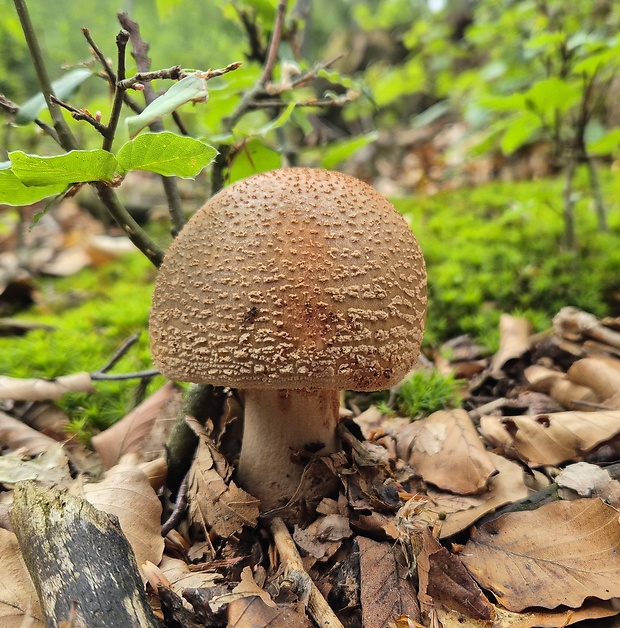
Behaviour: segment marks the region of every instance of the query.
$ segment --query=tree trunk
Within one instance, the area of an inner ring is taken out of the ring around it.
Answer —
[[[55,489],[43,488],[30,480],[16,485],[11,517],[12,525],[37,592],[48,628],[57,627],[68,621],[73,614],[72,626],[76,628],[154,628],[157,624],[146,597],[133,552],[116,519],[99,510],[83,499]]]

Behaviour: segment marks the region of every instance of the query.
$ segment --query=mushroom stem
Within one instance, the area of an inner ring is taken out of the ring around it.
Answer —
[[[339,395],[337,390],[295,389],[280,390],[274,389],[245,389],[245,411],[243,440],[238,470],[239,483],[252,494],[261,500],[261,510],[266,511],[283,505],[292,497],[300,482],[304,468],[302,463],[293,460],[294,450],[307,450],[313,453],[329,454],[338,450],[336,430],[339,419]]]

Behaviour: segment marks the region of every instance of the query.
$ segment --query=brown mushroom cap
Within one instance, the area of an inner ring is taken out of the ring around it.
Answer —
[[[382,390],[398,383],[416,362],[422,338],[426,311],[426,272],[422,253],[405,220],[383,196],[362,181],[340,173],[317,169],[291,168],[259,174],[233,184],[215,195],[194,215],[169,248],[157,278],[150,318],[151,347],[155,364],[167,377],[184,381],[248,388],[302,388]]]

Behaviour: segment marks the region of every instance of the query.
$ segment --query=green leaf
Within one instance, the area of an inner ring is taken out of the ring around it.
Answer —
[[[102,181],[113,181],[117,163],[116,158],[110,153],[100,149],[95,150],[75,150],[59,156],[47,156],[29,155],[21,151],[14,151],[8,154],[12,164],[12,170],[24,185],[29,186],[68,185],[81,182]]]
[[[541,122],[539,117],[530,113],[525,113],[514,120],[503,135],[500,146],[504,154],[509,154],[513,152],[528,141],[541,127]]]
[[[259,139],[254,139],[246,143],[243,149],[238,152],[230,168],[229,175],[229,182],[231,183],[249,176],[281,167],[282,163],[282,155],[276,151],[266,146]]]
[[[536,111],[541,112],[566,111],[572,107],[580,99],[580,88],[565,81],[557,77],[551,77],[535,83],[524,95],[526,102],[531,104]]]
[[[190,74],[170,87],[163,95],[157,98],[146,107],[139,115],[128,117],[126,123],[130,138],[136,136],[141,130],[157,120],[173,112],[180,106],[189,102],[208,102],[208,93],[206,80],[201,78],[202,72],[196,72]]]
[[[323,153],[321,161],[321,165],[327,169],[333,168],[337,165],[351,156],[360,149],[372,142],[377,141],[378,133],[374,131],[365,135],[342,141],[331,144]]]
[[[178,176],[184,178],[190,178],[195,176],[217,156],[216,149],[194,138],[179,135],[166,131],[159,133],[147,133],[139,136],[123,145],[118,152],[117,158],[120,169],[123,174],[130,170],[144,170],[167,176]]]
[[[64,184],[43,186],[26,187],[15,174],[11,169],[0,169],[0,204],[18,206],[29,205],[50,196],[56,195],[62,193],[66,187]]]
[[[588,153],[594,155],[608,155],[617,153],[620,149],[620,127],[611,129],[601,137],[592,143],[588,143],[587,148]]]
[[[83,68],[78,68],[66,74],[62,77],[52,83],[52,91],[60,100],[65,100],[71,96],[84,81],[93,74],[90,70]],[[19,125],[27,124],[35,120],[40,112],[47,107],[43,94],[40,92],[31,98],[21,106],[15,117],[15,123]]]
[[[240,132],[249,136],[265,136],[270,132],[283,126],[290,118],[295,107],[295,103],[291,102],[277,118],[251,131],[247,130],[243,132],[238,130],[237,128],[233,129],[233,133]]]

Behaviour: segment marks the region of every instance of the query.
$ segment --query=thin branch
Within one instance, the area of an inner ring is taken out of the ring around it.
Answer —
[[[112,374],[97,372],[90,373],[91,380],[96,381],[121,381],[131,379],[149,379],[160,374],[159,370],[153,369],[128,373]]]
[[[169,532],[174,529],[181,520],[187,509],[188,503],[189,475],[189,471],[185,476],[179,488],[174,508],[169,518],[161,525],[161,536],[166,537]]]
[[[20,110],[20,106],[16,103],[7,98],[2,94],[0,94],[0,109],[2,109],[8,113],[14,115]],[[60,140],[55,129],[38,118],[34,118],[33,122],[53,139],[57,143],[60,145]]]
[[[154,80],[161,79],[179,80],[184,78],[185,74],[179,65],[167,69],[163,69],[155,71],[143,72],[139,72],[130,78],[118,81],[117,85],[123,89],[131,89],[137,84],[143,84]]]
[[[78,149],[78,144],[67,124],[62,114],[61,108],[51,100],[52,88],[51,83],[42,54],[25,1],[26,0],[13,0],[35,69],[40,87],[51,115],[54,128],[58,136],[60,143],[66,151]]]
[[[98,370],[98,373],[105,373],[113,368],[122,358],[133,345],[139,340],[140,335],[139,331],[128,338],[117,350],[112,357],[102,368]]]
[[[111,151],[122,109],[124,89],[119,85],[125,79],[125,61],[126,47],[129,40],[129,33],[122,28],[117,35],[116,39],[117,49],[117,82],[115,88],[114,100],[110,117],[102,147],[104,150]]]
[[[102,182],[95,182],[93,184],[100,198],[117,224],[121,227],[129,238],[156,267],[160,266],[163,260],[164,252],[148,235],[140,226],[126,209],[120,202],[112,189]]]
[[[278,51],[281,43],[283,28],[288,1],[286,0],[279,0],[274,26],[267,53],[267,55],[260,81],[264,85],[271,79],[278,55]]]
[[[334,97],[312,98],[302,101],[294,101],[296,107],[342,107],[351,102],[359,97],[359,93],[351,91],[341,96]],[[266,99],[249,102],[250,107],[254,109],[265,108],[284,108],[289,106],[290,102],[276,99]]]
[[[133,54],[139,72],[144,75],[150,71],[150,59],[148,55],[149,45],[141,37],[138,24],[125,13],[119,13],[117,17],[122,26],[128,33],[133,49]],[[185,217],[176,178],[161,176],[162,183],[168,203],[172,226],[172,235],[176,236],[181,230],[185,223]],[[150,82],[145,82],[143,91],[146,104],[150,104],[157,97]],[[165,130],[162,120],[156,120],[149,125],[149,129],[153,132],[159,132]],[[118,81],[123,81],[126,77],[119,74]]]
[[[107,132],[107,126],[99,121],[94,117],[85,109],[78,109],[59,99],[56,96],[52,95],[51,100],[71,113],[72,118],[78,121],[85,121],[92,125],[99,133],[105,137]]]

